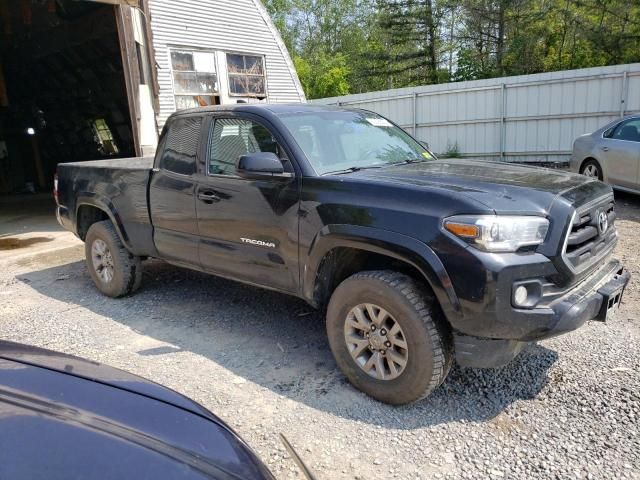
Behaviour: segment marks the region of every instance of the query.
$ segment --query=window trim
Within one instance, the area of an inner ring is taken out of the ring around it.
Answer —
[[[179,96],[190,97],[200,96],[213,97],[221,97],[222,93],[220,71],[219,64],[217,56],[218,50],[204,48],[200,48],[193,46],[184,46],[170,45],[168,48],[168,59],[171,82],[171,90],[174,107],[174,111],[184,110],[183,109],[179,109],[175,98]],[[193,54],[197,52],[211,54],[213,57],[215,71],[211,72],[201,72],[199,73],[215,74],[218,87],[216,92],[206,94],[201,92],[189,93],[176,93],[175,82],[175,72],[198,73],[198,70],[175,70],[173,66],[171,55],[173,51]]]
[[[602,132],[601,138],[606,139],[611,139],[611,137],[610,135],[614,132],[616,128],[620,123],[618,123],[606,129]],[[609,132],[609,135],[606,134]]]
[[[228,87],[228,93],[230,97],[243,97],[258,98],[263,97],[267,100],[269,98],[267,76],[266,59],[266,55],[234,51],[224,51],[225,55],[226,70]],[[254,57],[262,59],[262,68],[263,74],[261,75],[231,73],[229,70],[228,55],[239,55],[245,57]],[[242,76],[259,77],[264,79],[264,94],[244,93],[233,93],[231,90],[231,78],[234,76]]]

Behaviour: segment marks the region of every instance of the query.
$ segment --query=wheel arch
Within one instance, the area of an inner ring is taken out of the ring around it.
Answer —
[[[95,194],[83,194],[78,197],[75,216],[76,228],[76,234],[83,242],[89,229],[94,223],[105,220],[110,220],[124,246],[129,250],[131,250],[130,242],[125,229],[119,216],[113,204],[107,199]]]
[[[437,299],[447,319],[461,317],[462,309],[446,269],[434,251],[425,244],[409,236],[389,231],[369,227],[342,225],[330,225],[324,227],[315,238],[309,249],[308,261],[304,268],[303,287],[303,297],[314,306],[323,305],[340,282],[352,274],[362,270],[391,268],[406,273],[429,286]]]

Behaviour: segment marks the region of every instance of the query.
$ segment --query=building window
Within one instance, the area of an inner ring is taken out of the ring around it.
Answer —
[[[171,62],[173,74],[173,83],[175,102],[177,110],[202,106],[213,105],[219,103],[217,95],[219,91],[215,65],[215,56],[213,52],[174,50],[171,54]]]
[[[119,153],[119,150],[116,144],[112,133],[104,119],[100,118],[95,120],[92,125],[95,139],[99,149],[103,155],[115,155]]]
[[[231,95],[266,97],[266,92],[264,62],[263,57],[257,56],[234,54],[227,54],[227,65],[229,80],[229,91]]]

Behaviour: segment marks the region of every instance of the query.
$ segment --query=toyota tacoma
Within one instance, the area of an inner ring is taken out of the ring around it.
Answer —
[[[140,286],[142,261],[152,256],[174,264],[300,297],[316,308],[326,309],[326,326],[330,347],[340,369],[357,388],[386,403],[405,404],[427,396],[444,381],[454,360],[464,367],[496,367],[510,362],[526,344],[575,330],[589,320],[606,321],[618,306],[630,275],[611,254],[617,242],[615,204],[612,188],[595,179],[556,170],[470,160],[437,160],[429,149],[384,117],[364,110],[305,105],[246,105],[181,110],[170,117],[163,129],[155,157],[59,164],[55,192],[58,221],[84,241],[88,270],[98,290],[111,297],[130,295]]]

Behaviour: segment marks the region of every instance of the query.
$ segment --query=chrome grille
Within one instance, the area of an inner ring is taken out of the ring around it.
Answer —
[[[601,200],[584,206],[577,209],[570,229],[567,235],[563,254],[563,258],[569,269],[575,273],[579,273],[595,264],[605,256],[614,247],[617,236],[615,225],[616,216],[613,197],[609,196]]]

